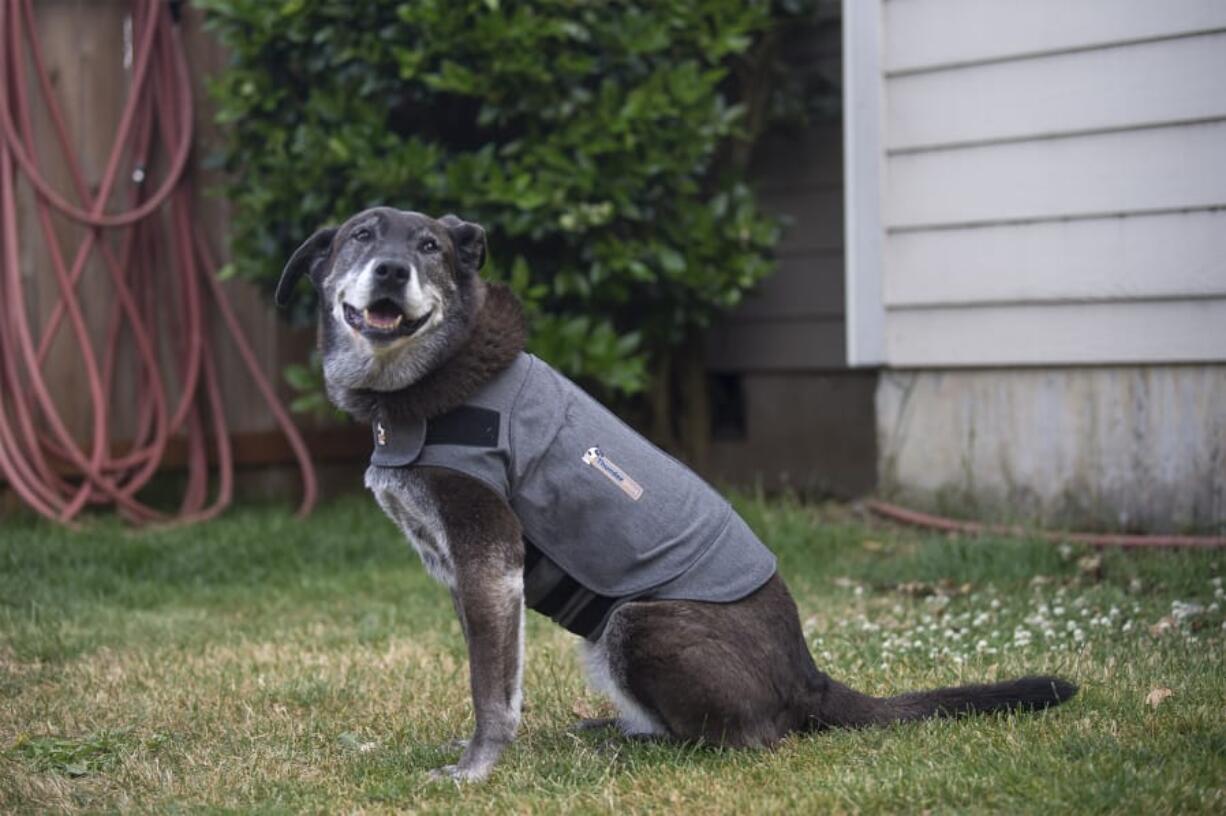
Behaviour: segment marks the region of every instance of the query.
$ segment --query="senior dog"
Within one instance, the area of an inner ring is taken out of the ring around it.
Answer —
[[[874,725],[967,713],[1046,708],[1071,698],[1077,687],[1056,677],[1032,677],[877,698],[855,691],[818,670],[807,648],[796,608],[769,551],[719,495],[679,462],[653,447],[570,381],[524,350],[526,330],[520,305],[508,288],[478,277],[487,252],[484,228],[451,215],[439,218],[383,207],[359,212],[339,227],[322,228],[302,244],[286,265],[275,297],[284,306],[299,278],[307,275],[319,293],[319,339],[328,398],[372,429],[372,458],[365,483],[418,552],[428,573],[449,588],[468,648],[476,727],[457,764],[434,770],[434,778],[484,780],[515,735],[521,714],[524,608],[534,608],[583,638],[584,657],[593,685],[611,698],[620,715],[615,721],[587,721],[583,726],[616,725],[625,735],[769,748],[791,732]]]

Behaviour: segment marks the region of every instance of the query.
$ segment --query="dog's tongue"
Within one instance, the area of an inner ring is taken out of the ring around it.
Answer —
[[[364,318],[369,325],[381,329],[392,329],[398,327],[404,315],[399,308],[389,300],[383,299],[369,306],[365,311]]]

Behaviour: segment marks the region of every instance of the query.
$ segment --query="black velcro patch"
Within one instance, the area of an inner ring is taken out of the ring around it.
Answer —
[[[498,447],[500,426],[500,413],[487,408],[463,405],[441,415],[428,420],[424,445],[450,445],[493,448]]]

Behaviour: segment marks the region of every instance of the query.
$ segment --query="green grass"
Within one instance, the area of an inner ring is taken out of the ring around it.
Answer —
[[[865,523],[845,508],[742,499],[739,509],[779,555],[820,667],[857,687],[877,694],[1041,671],[1066,675],[1083,686],[1077,699],[1056,711],[790,738],[773,752],[719,751],[700,747],[627,744],[600,734],[571,735],[565,728],[574,718],[609,711],[583,684],[570,636],[530,615],[522,735],[485,786],[429,784],[427,770],[455,759],[440,745],[471,729],[464,648],[446,591],[426,578],[416,558],[368,498],[356,497],[326,506],[307,522],[292,521],[279,510],[246,507],[206,527],[137,534],[105,521],[74,534],[32,521],[0,520],[0,812],[139,810],[295,812],[410,811],[619,812],[1226,812],[1226,636],[1221,585],[1226,553],[1105,553],[1100,565],[1082,560],[1090,554],[1017,539],[955,540]],[[1145,701],[1155,687],[1174,692],[1155,708]]]

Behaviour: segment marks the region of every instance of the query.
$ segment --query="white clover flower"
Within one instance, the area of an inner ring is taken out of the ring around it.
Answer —
[[[993,598],[989,605],[991,609],[996,610],[1001,609],[1001,603],[999,599]]]
[[[1133,620],[1128,620],[1123,623],[1121,630],[1123,632],[1129,632],[1133,627]]]
[[[976,644],[976,652],[984,652],[988,647],[988,640],[980,639]]]
[[[1171,603],[1171,614],[1178,622],[1182,622],[1190,618],[1197,616],[1205,611],[1203,606],[1194,602],[1185,602],[1176,600]]]
[[[1077,629],[1073,631],[1073,636],[1074,640],[1078,643],[1082,643],[1085,639],[1085,633],[1081,629]]]

